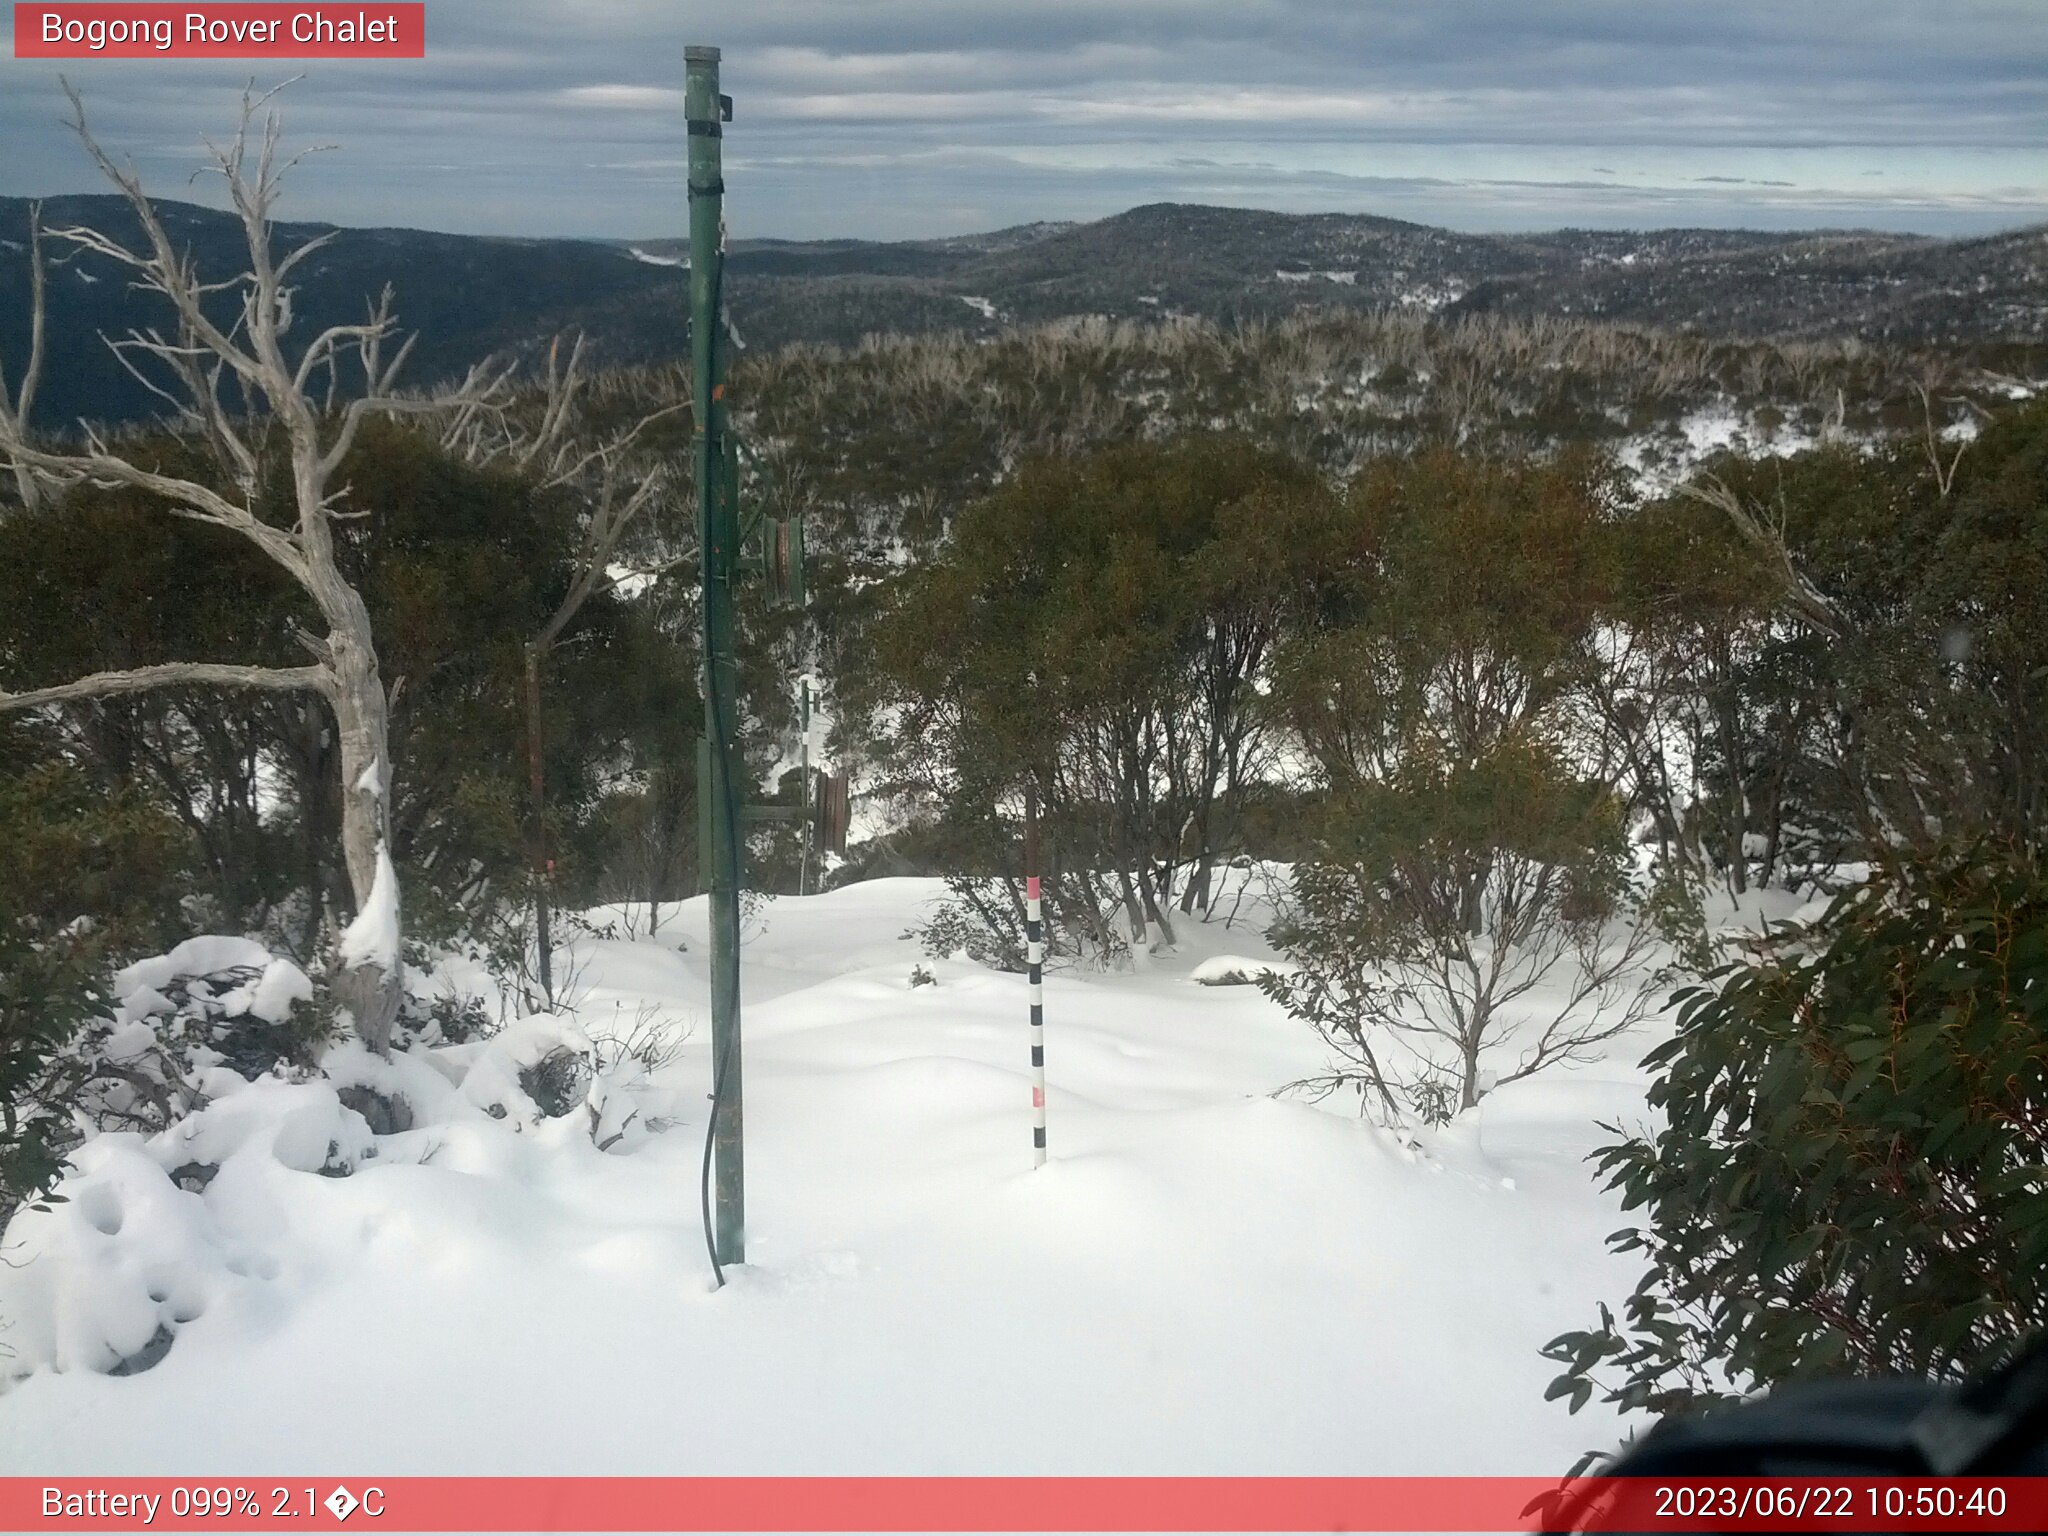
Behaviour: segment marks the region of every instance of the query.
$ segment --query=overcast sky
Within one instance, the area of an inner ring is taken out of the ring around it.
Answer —
[[[2048,0],[746,0],[429,0],[425,60],[266,66],[266,82],[305,69],[285,100],[290,135],[340,146],[300,170],[286,211],[296,217],[506,234],[680,235],[685,225],[681,78],[685,43],[720,44],[737,113],[724,145],[734,235],[911,237],[1104,215],[1150,201],[1194,201],[1301,211],[1366,211],[1474,230],[1654,225],[1861,226],[1963,234],[2048,220]],[[204,135],[228,126],[247,65],[193,60],[92,60],[68,64],[108,145],[132,155],[155,189],[183,196]],[[11,58],[0,59],[0,194],[93,190],[82,156],[57,123],[62,105],[52,62]]]

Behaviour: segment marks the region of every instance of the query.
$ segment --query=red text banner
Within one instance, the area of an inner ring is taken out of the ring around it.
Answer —
[[[425,54],[425,4],[415,3],[327,4],[215,3],[191,4],[14,4],[14,51],[16,58],[422,58]]]
[[[1613,1532],[2036,1532],[2048,1529],[2048,1478],[1579,1479],[1568,1485],[1538,1478],[976,1478],[404,1478],[299,1476],[196,1479],[0,1478],[0,1530],[19,1531],[281,1532],[291,1530],[403,1531],[1056,1532],[1512,1532],[1554,1530]]]

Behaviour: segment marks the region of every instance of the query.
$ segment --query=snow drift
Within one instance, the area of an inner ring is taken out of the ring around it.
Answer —
[[[1141,972],[1056,974],[1046,986],[1051,1163],[1032,1172],[1023,979],[921,955],[904,936],[938,884],[888,879],[772,906],[747,950],[749,1263],[712,1291],[696,1206],[709,1030],[692,1030],[705,992],[703,902],[672,911],[658,941],[580,940],[574,1018],[525,1019],[489,1041],[378,1058],[343,1046],[307,1081],[239,1081],[167,1134],[96,1136],[78,1155],[61,1204],[13,1222],[0,1287],[12,1386],[0,1396],[0,1472],[197,1475],[367,1467],[384,1474],[1548,1473],[1616,1434],[1612,1420],[1542,1402],[1552,1368],[1536,1351],[1634,1278],[1600,1243],[1616,1214],[1581,1162],[1602,1118],[1641,1116],[1641,1075],[1626,1063],[1514,1085],[1440,1133],[1409,1142],[1376,1131],[1344,1104],[1312,1106],[1268,1096],[1321,1065],[1317,1042],[1251,986],[1189,985],[1211,953],[1243,972],[1273,958],[1250,931],[1191,924],[1182,953]],[[574,1114],[541,1115],[521,1072],[658,1014],[677,1028],[675,1059],[652,1069],[611,1049]],[[347,1101],[354,1086],[408,1099],[412,1128],[379,1136]],[[599,1125],[623,1093],[640,1131],[599,1150]]]

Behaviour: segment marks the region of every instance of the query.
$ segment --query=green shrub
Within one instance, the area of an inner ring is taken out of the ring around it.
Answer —
[[[83,1081],[76,1062],[66,1059],[62,1049],[103,1002],[99,971],[90,946],[61,939],[41,944],[30,942],[20,928],[0,925],[0,1231],[18,1207],[44,1197],[59,1179],[65,1155],[77,1140],[68,1112]]]
[[[1648,1059],[1664,1070],[1649,1099],[1669,1120],[1654,1140],[1626,1139],[1595,1154],[1627,1208],[1647,1211],[1648,1223],[1611,1236],[1615,1250],[1645,1254],[1651,1265],[1619,1322],[1603,1307],[1602,1328],[1560,1336],[1544,1352],[1568,1367],[1549,1390],[1578,1408],[1599,1388],[1607,1401],[1664,1412],[1714,1405],[1742,1392],[1816,1374],[1903,1374],[1946,1380],[2000,1360],[2048,1317],[2048,877],[2030,859],[1980,847],[1968,855],[1890,869],[1842,896],[1811,928],[1778,931],[1751,960],[1716,972],[1711,984],[1680,993],[1680,1032]]]
[[[138,789],[99,789],[61,757],[52,734],[40,725],[0,718],[0,846],[7,850],[6,874],[0,877],[0,1227],[17,1206],[42,1197],[58,1178],[62,1157],[78,1139],[69,1114],[88,1075],[82,1062],[65,1051],[88,1021],[103,1012],[103,981],[108,955],[154,943],[174,925],[181,870],[190,854],[186,831]]]

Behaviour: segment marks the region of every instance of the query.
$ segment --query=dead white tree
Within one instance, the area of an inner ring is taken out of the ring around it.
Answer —
[[[1799,570],[1786,535],[1783,517],[1754,502],[1747,502],[1716,475],[1705,474],[1675,487],[1679,495],[1721,512],[1732,530],[1763,560],[1790,616],[1830,639],[1841,639],[1847,627],[1831,601]]]
[[[29,350],[18,387],[10,394],[4,364],[0,364],[0,433],[25,440],[45,358],[46,269],[42,248],[41,203],[30,203],[27,222],[32,314]],[[34,510],[40,503],[39,487],[32,471],[18,463],[13,470],[17,491],[24,508]]]
[[[532,1006],[555,1007],[550,894],[554,864],[547,847],[543,676],[548,657],[589,599],[628,580],[652,580],[688,557],[672,557],[642,569],[619,569],[613,561],[627,533],[644,512],[659,502],[669,481],[665,462],[634,453],[644,434],[658,422],[691,409],[688,398],[656,408],[611,435],[592,434],[583,419],[585,337],[578,335],[565,354],[561,336],[550,347],[534,415],[510,411],[474,411],[458,414],[443,435],[443,447],[478,466],[508,466],[531,479],[540,491],[569,491],[582,498],[581,541],[572,562],[570,588],[537,635],[524,646],[523,695],[529,778],[528,834],[535,921],[535,974],[541,993]]]
[[[1962,436],[1945,462],[1942,450],[1943,432],[1937,425],[1933,408],[1933,395],[1927,383],[1916,381],[1913,386],[1922,406],[1924,427],[1924,442],[1940,497],[1946,499],[1951,491],[1960,462],[1970,443],[1970,436]],[[1947,403],[1961,403],[1972,406],[1981,416],[1984,412],[1965,396],[1945,396]]]
[[[505,375],[475,368],[459,388],[438,394],[398,395],[395,384],[411,349],[411,339],[384,355],[396,328],[389,287],[363,324],[329,326],[292,355],[284,339],[290,327],[291,276],[334,235],[318,236],[277,257],[271,247],[271,221],[284,176],[304,155],[280,157],[280,119],[269,106],[277,92],[244,92],[237,132],[225,146],[207,145],[245,235],[250,266],[234,278],[208,281],[172,240],[132,165],[117,165],[91,133],[79,93],[66,81],[73,128],[94,163],[122,194],[143,232],[135,248],[88,227],[50,230],[49,235],[129,270],[132,286],[167,300],[175,318],[174,341],[157,329],[108,342],[133,373],[208,433],[230,488],[152,470],[87,428],[82,447],[37,447],[28,440],[18,410],[0,417],[0,459],[46,494],[81,484],[138,489],[160,500],[167,515],[226,528],[250,541],[307,594],[325,629],[296,633],[312,664],[289,668],[182,662],[104,673],[0,697],[2,712],[170,687],[209,686],[312,692],[326,701],[336,726],[341,780],[343,853],[357,912],[340,945],[331,982],[362,1040],[385,1053],[400,987],[398,893],[389,844],[391,785],[387,698],[366,604],[336,562],[335,520],[352,515],[340,474],[364,422],[375,416],[489,410]],[[261,497],[270,461],[280,454],[290,474],[290,521],[269,521]],[[360,392],[335,409],[332,390],[346,363],[361,369]],[[222,403],[223,384],[236,386],[251,409],[237,419]],[[223,294],[239,296],[238,313],[223,323]],[[146,376],[167,369],[168,386]]]

